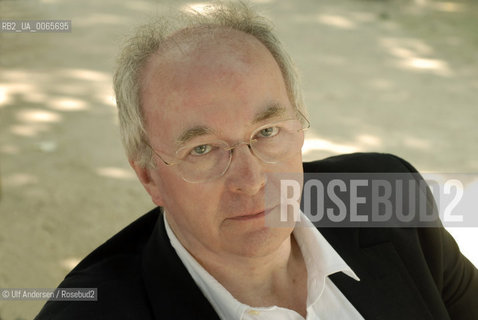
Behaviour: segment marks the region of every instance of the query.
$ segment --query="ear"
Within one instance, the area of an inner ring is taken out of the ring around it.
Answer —
[[[164,202],[162,198],[161,193],[159,189],[158,184],[152,176],[151,171],[149,168],[138,165],[134,160],[129,160],[130,167],[132,167],[143,186],[150,196],[153,202],[154,203],[159,206],[164,206]]]

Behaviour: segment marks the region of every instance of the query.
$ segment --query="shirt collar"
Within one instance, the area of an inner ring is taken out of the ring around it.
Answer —
[[[305,262],[308,275],[307,285],[308,287],[307,306],[311,305],[319,299],[324,289],[325,283],[325,278],[330,275],[338,272],[342,272],[355,280],[360,281],[358,277],[342,258],[329,243],[312,223],[305,214],[302,213],[294,229],[293,234],[301,250]]]

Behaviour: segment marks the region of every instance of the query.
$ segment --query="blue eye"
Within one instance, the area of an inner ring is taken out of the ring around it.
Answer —
[[[280,130],[279,131],[279,127],[275,126],[273,127],[269,127],[262,129],[258,132],[259,137],[272,137],[278,134]]]
[[[193,148],[190,152],[191,155],[198,156],[204,155],[208,153],[212,150],[212,146],[208,144],[203,144],[205,145],[200,145]]]

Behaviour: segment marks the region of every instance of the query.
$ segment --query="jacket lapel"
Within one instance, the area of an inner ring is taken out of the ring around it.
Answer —
[[[167,236],[164,224],[162,213],[159,213],[155,229],[143,252],[142,269],[147,295],[152,307],[155,319],[219,319],[216,312],[197,286],[178,257]]]
[[[335,274],[330,277],[333,282],[361,314],[366,319],[385,319],[390,320],[397,319],[434,319],[430,313],[423,298],[393,245],[390,241],[381,242],[360,247],[360,229],[354,228],[341,229],[335,228],[333,229],[321,229],[320,231],[354,271],[361,280],[358,282],[342,273]]]

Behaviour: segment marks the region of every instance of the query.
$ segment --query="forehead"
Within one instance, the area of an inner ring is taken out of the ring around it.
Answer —
[[[233,124],[251,122],[257,115],[264,111],[271,105],[280,105],[286,108],[290,105],[281,72],[274,58],[264,45],[254,37],[239,31],[219,29],[213,32],[205,30],[187,30],[167,42],[147,63],[143,72],[141,97],[144,117],[150,139],[159,138],[172,134],[178,135],[194,127],[228,128],[233,129]]]
[[[142,71],[141,86],[143,95],[150,93],[148,89],[155,85],[154,91],[159,87],[177,91],[188,80],[195,79],[191,76],[199,74],[209,75],[222,73],[224,77],[229,73],[242,73],[250,71],[261,65],[278,68],[277,64],[268,49],[257,39],[253,36],[240,31],[221,28],[197,28],[182,30],[174,34],[167,39],[154,55],[149,58]]]

